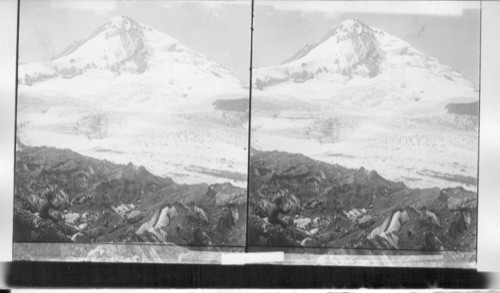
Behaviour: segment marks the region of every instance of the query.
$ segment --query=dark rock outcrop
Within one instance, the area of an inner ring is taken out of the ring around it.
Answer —
[[[479,102],[475,102],[471,103],[453,103],[447,104],[445,108],[446,108],[447,112],[451,114],[461,115],[465,115],[478,116],[479,114]]]
[[[69,238],[54,224],[52,220],[45,220],[28,211],[17,208],[14,208],[14,242],[71,242]]]
[[[234,112],[246,112],[249,108],[249,99],[244,98],[242,99],[224,99],[214,101],[213,104],[217,110],[229,111]]]
[[[455,215],[449,229],[449,234],[453,237],[455,238],[467,230],[467,226],[464,217],[463,213],[459,212],[455,214]]]

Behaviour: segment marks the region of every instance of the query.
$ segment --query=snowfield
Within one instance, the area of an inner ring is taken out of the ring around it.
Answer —
[[[251,143],[253,148],[266,151],[275,150],[303,154],[314,159],[353,168],[365,168],[375,170],[383,177],[395,181],[401,181],[412,188],[461,186],[470,190],[477,190],[478,127],[477,116],[448,113],[446,106],[451,103],[461,104],[478,102],[479,96],[477,88],[460,74],[437,60],[411,48],[409,44],[380,30],[372,28],[357,20],[349,20],[332,29],[325,37],[313,45],[309,45],[279,66],[255,69],[254,82],[255,89],[252,99],[252,116]]]
[[[248,91],[241,82],[226,69],[198,53],[183,46],[172,38],[149,27],[139,24],[127,17],[116,17],[101,26],[87,38],[71,46],[50,62],[20,65],[19,70],[17,133],[20,142],[34,146],[43,145],[70,149],[81,154],[118,163],[141,165],[156,175],[170,177],[179,183],[215,183],[230,182],[236,185],[246,187],[248,133],[248,112],[217,110],[213,104],[216,100],[248,99]]]

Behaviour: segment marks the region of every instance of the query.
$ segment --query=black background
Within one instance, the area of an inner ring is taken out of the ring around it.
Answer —
[[[34,262],[16,261],[8,265],[7,282],[10,287],[93,287],[144,288],[457,288],[488,288],[487,275],[474,270],[452,269],[382,268],[378,267],[324,267],[302,266],[254,265],[238,266],[208,265],[125,264],[97,263]]]

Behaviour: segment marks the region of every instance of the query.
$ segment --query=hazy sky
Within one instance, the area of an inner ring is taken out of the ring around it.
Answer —
[[[373,1],[369,3],[360,1],[352,1],[348,2],[340,1],[260,1],[256,0],[254,27],[254,67],[278,65],[307,44],[316,42],[332,28],[344,20],[351,18],[359,19],[369,25],[383,30],[410,43],[415,48],[437,59],[461,73],[470,81],[477,84],[479,76],[479,47],[480,17],[479,2],[452,2],[422,1],[418,3],[406,1]]]
[[[250,62],[250,0],[227,3],[222,1],[129,1],[93,0],[89,1],[73,0],[21,0],[20,39],[20,49],[19,56],[20,62],[32,62],[48,60],[57,53],[61,52],[69,45],[88,36],[99,26],[115,15],[123,15],[130,16],[138,22],[152,27],[176,39],[186,46],[225,66],[244,82],[248,82]]]

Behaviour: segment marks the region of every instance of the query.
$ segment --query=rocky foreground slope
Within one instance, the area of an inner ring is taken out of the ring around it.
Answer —
[[[474,251],[476,247],[477,219],[477,195],[460,187],[446,188],[410,189],[400,182],[395,182],[384,179],[376,171],[368,171],[363,168],[351,169],[314,160],[302,155],[282,152],[266,152],[254,151],[251,156],[248,237],[248,244],[252,246],[288,246],[375,249],[424,250],[433,251]],[[269,224],[269,216],[276,198],[283,198],[281,206],[289,214],[280,214],[280,219],[284,224]]]
[[[14,242],[56,242],[109,243],[113,242],[160,243],[171,243],[179,245],[222,245],[241,246],[245,244],[246,210],[246,190],[228,184],[212,184],[180,185],[170,179],[153,175],[142,166],[138,167],[131,164],[121,165],[80,155],[72,151],[46,147],[30,147],[19,144],[16,155],[14,217]],[[52,202],[59,209],[51,209],[50,214],[56,220],[40,218],[40,209],[46,200],[44,194],[49,190],[55,193],[56,197]]]

